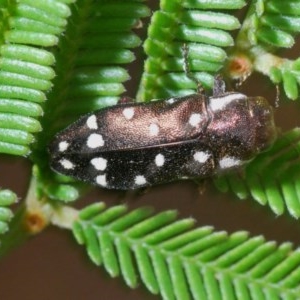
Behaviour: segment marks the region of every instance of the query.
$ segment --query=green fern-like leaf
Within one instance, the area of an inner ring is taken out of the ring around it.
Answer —
[[[259,0],[251,2],[248,14],[244,21],[241,29],[237,38],[235,47],[232,51],[229,61],[237,61],[240,53],[244,54],[248,51],[249,68],[245,62],[238,69],[245,70],[244,74],[235,75],[235,64],[228,63],[228,71],[234,79],[236,77],[241,78],[248,75],[254,70],[258,71],[270,77],[274,83],[283,83],[283,88],[285,93],[288,98],[294,100],[298,98],[298,92],[300,79],[299,66],[299,62],[279,57],[274,54],[281,48],[291,48],[295,42],[295,36],[299,34],[300,30],[300,6],[298,1]]]
[[[188,1],[161,1],[161,10],[154,12],[148,32],[148,38],[145,42],[144,47],[147,54],[148,58],[145,64],[145,70],[137,99],[144,100],[190,94],[196,91],[196,84],[185,75],[183,68],[183,61],[182,46],[184,42],[188,45],[191,70],[197,78],[206,87],[212,87],[213,83],[213,74],[217,73],[221,68],[226,58],[226,53],[222,48],[233,45],[233,40],[231,36],[227,31],[239,28],[240,24],[238,20],[231,15],[213,11],[217,9],[235,9],[240,8],[245,5],[245,1]]]
[[[285,93],[288,98],[294,100],[298,99],[299,93],[298,89],[300,88],[298,86],[300,82],[300,63],[299,59],[295,60],[285,60],[280,64],[276,67],[274,66],[270,71],[270,77],[273,82],[277,84],[281,82],[283,83],[283,88]]]
[[[8,225],[13,216],[13,214],[9,206],[13,204],[17,201],[17,196],[12,191],[8,190],[0,190],[0,234],[2,234],[8,231],[9,225]]]
[[[300,15],[299,5],[298,1],[286,1],[284,2],[276,0],[259,0],[255,1],[253,0],[249,9],[249,13],[243,28],[246,32],[248,37],[248,41],[253,45],[262,43],[266,46],[290,48],[295,43],[294,36],[296,34],[300,31],[299,19]]]
[[[300,173],[300,162],[299,158],[300,148],[300,129],[296,128],[280,136],[270,151],[260,154],[250,163],[245,168],[244,174],[240,174],[236,173],[220,177],[215,179],[215,185],[223,192],[230,190],[241,199],[245,199],[251,195],[256,201],[263,205],[268,205],[276,215],[282,215],[286,208],[290,214],[295,218],[299,218],[300,214],[300,187],[299,183]]]
[[[300,271],[299,267],[300,259],[299,251],[292,251],[291,244],[285,243],[278,247],[274,242],[266,242],[262,236],[249,237],[248,233],[241,231],[229,235],[225,232],[214,232],[212,227],[202,227],[193,229],[194,223],[193,219],[176,220],[176,211],[167,211],[154,215],[149,208],[140,208],[131,212],[127,212],[127,208],[122,205],[106,209],[104,203],[96,203],[82,210],[73,228],[74,235],[79,243],[85,245],[89,256],[95,264],[103,266],[112,277],[122,276],[129,287],[136,287],[140,279],[149,291],[155,294],[161,294],[163,299],[292,299],[298,300]]]
[[[276,47],[282,47],[289,48],[295,44],[294,36],[300,32],[300,5],[298,1],[288,1],[284,3],[282,1],[274,0],[272,1],[267,1],[264,12],[259,18],[262,27],[258,30],[257,35],[260,40]],[[298,86],[300,82],[300,69],[298,60],[290,60],[286,59],[281,61],[278,65],[274,66],[271,71],[271,79],[276,83],[282,82],[285,93],[289,99],[296,100],[298,97]]]
[[[56,75],[51,67],[55,61],[54,57],[51,53],[39,47],[52,47],[58,44],[58,37],[63,31],[66,24],[66,18],[70,15],[70,11],[67,5],[61,2],[43,1],[33,1],[27,0],[16,4],[13,10],[7,6],[2,6],[2,11],[3,17],[1,25],[5,33],[0,51],[1,58],[0,65],[0,153],[7,153],[17,155],[27,155],[31,152],[30,145],[35,139],[33,134],[38,132],[42,129],[38,118],[44,113],[41,105],[46,99],[46,93],[52,86],[51,80]],[[67,3],[74,1],[64,1]]]

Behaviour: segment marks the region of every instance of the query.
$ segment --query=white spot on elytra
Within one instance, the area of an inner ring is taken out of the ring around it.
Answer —
[[[63,141],[59,143],[58,148],[60,152],[64,152],[69,147],[69,143],[65,141]]]
[[[149,132],[151,136],[155,136],[158,135],[159,131],[159,128],[157,124],[151,123],[153,124],[150,124],[149,128]]]
[[[128,120],[132,119],[134,115],[134,109],[132,108],[125,108],[123,111],[123,113],[124,117]]]
[[[66,159],[62,159],[61,158],[60,163],[65,169],[74,169],[75,165],[70,161]]]
[[[135,177],[135,184],[140,185],[142,185],[146,183],[146,180],[144,176],[140,175],[139,175]]]
[[[158,154],[157,156],[156,154],[155,161],[156,166],[160,167],[164,165],[165,161],[165,159],[163,155],[162,154]]]
[[[93,148],[102,147],[104,145],[104,141],[102,135],[100,134],[93,133],[88,137],[87,141],[87,145],[89,148]]]
[[[91,129],[98,129],[97,120],[96,116],[95,115],[91,115],[87,120],[86,122],[87,126]]]
[[[96,183],[104,187],[108,186],[107,185],[106,174],[102,175],[98,175],[96,178]]]
[[[104,171],[106,169],[107,165],[107,160],[101,157],[96,157],[98,158],[94,158],[90,161],[93,166],[94,166],[96,170]]]
[[[165,101],[169,104],[173,104],[175,101],[175,99],[173,98],[171,98]]]
[[[201,151],[196,152],[193,156],[194,160],[200,163],[205,163],[210,156],[211,155],[207,152]]]
[[[201,121],[201,115],[198,113],[195,113],[191,114],[191,115],[189,119],[189,124],[194,127],[197,127]]]
[[[225,169],[241,165],[242,164],[241,160],[237,159],[234,157],[233,157],[226,156],[224,157],[219,161],[219,165],[221,169]]]
[[[239,93],[229,93],[229,94],[219,97],[210,97],[209,102],[209,107],[210,107],[212,111],[216,111],[224,109],[229,103],[241,100],[247,98],[247,96],[243,94]]]

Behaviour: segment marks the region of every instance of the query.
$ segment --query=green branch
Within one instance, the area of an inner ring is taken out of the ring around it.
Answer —
[[[227,10],[240,8],[245,5],[245,1],[191,1],[187,0],[182,2],[162,1],[160,10],[155,12],[152,17],[148,32],[148,37],[144,44],[144,49],[148,57],[145,63],[145,69],[142,79],[137,98],[142,101],[158,98],[165,98],[190,94],[196,92],[196,84],[192,80],[188,78],[184,72],[182,47],[185,42],[189,49],[189,58],[191,69],[198,80],[202,83],[205,88],[211,88],[213,84],[213,75],[220,71],[226,58],[226,53],[222,48],[233,46],[234,42],[232,37],[227,31],[239,28],[240,22],[232,15],[213,11],[219,9],[228,9]]]
[[[74,224],[74,234],[79,244],[85,245],[89,256],[96,265],[103,265],[111,277],[122,276],[128,286],[135,288],[141,280],[151,293],[160,294],[163,299],[222,299],[258,299],[273,295],[274,299],[297,299],[299,292],[299,270],[298,265],[300,261],[299,251],[292,251],[290,243],[285,243],[278,247],[274,242],[267,242],[260,236],[250,238],[246,232],[237,232],[230,235],[224,232],[214,232],[212,227],[202,227],[194,229],[194,219],[176,220],[176,211],[167,211],[154,215],[149,208],[140,208],[131,212],[127,212],[127,208],[123,205],[105,209],[104,203],[96,203],[86,208],[80,212],[78,220]]]
[[[283,87],[286,95],[289,99],[296,100],[298,97],[298,92],[300,81],[300,69],[298,60],[292,61],[274,54],[281,48],[290,48],[295,44],[294,36],[300,32],[300,6],[298,1],[285,1],[271,0],[267,1],[261,0],[256,0],[251,2],[247,15],[243,22],[242,26],[236,39],[235,46],[230,52],[227,68],[228,75],[232,78],[238,79],[242,79],[248,76],[254,71],[259,72],[269,77],[276,85],[283,81]]]

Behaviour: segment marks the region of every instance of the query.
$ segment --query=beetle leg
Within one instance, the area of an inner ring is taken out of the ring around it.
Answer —
[[[190,65],[188,61],[188,58],[189,50],[188,46],[185,42],[182,47],[183,56],[184,64],[183,66],[186,76],[190,79],[195,83],[196,83],[197,89],[197,93],[201,94],[205,94],[204,88],[203,87],[201,83],[190,70]]]
[[[225,87],[225,83],[221,75],[219,74],[214,77],[213,93],[213,97],[217,97],[223,95],[224,95],[226,86]]]
[[[201,179],[193,178],[193,182],[197,185],[197,189],[199,194],[202,195],[205,193],[207,186],[207,180],[203,179]]]
[[[118,101],[117,105],[118,104],[122,104],[133,103],[135,102],[134,99],[131,98],[127,96],[122,96]]]

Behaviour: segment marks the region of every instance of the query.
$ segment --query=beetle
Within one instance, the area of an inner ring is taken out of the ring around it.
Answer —
[[[140,188],[183,179],[196,179],[210,177],[228,170],[240,167],[251,160],[259,153],[270,147],[276,138],[276,128],[274,124],[273,109],[264,97],[250,97],[238,92],[226,92],[223,80],[216,76],[212,96],[208,96],[201,92],[181,97],[176,97],[143,103],[136,103],[126,102],[90,113],[80,118],[68,127],[57,134],[49,146],[51,168],[58,172],[104,188],[126,190]]]

